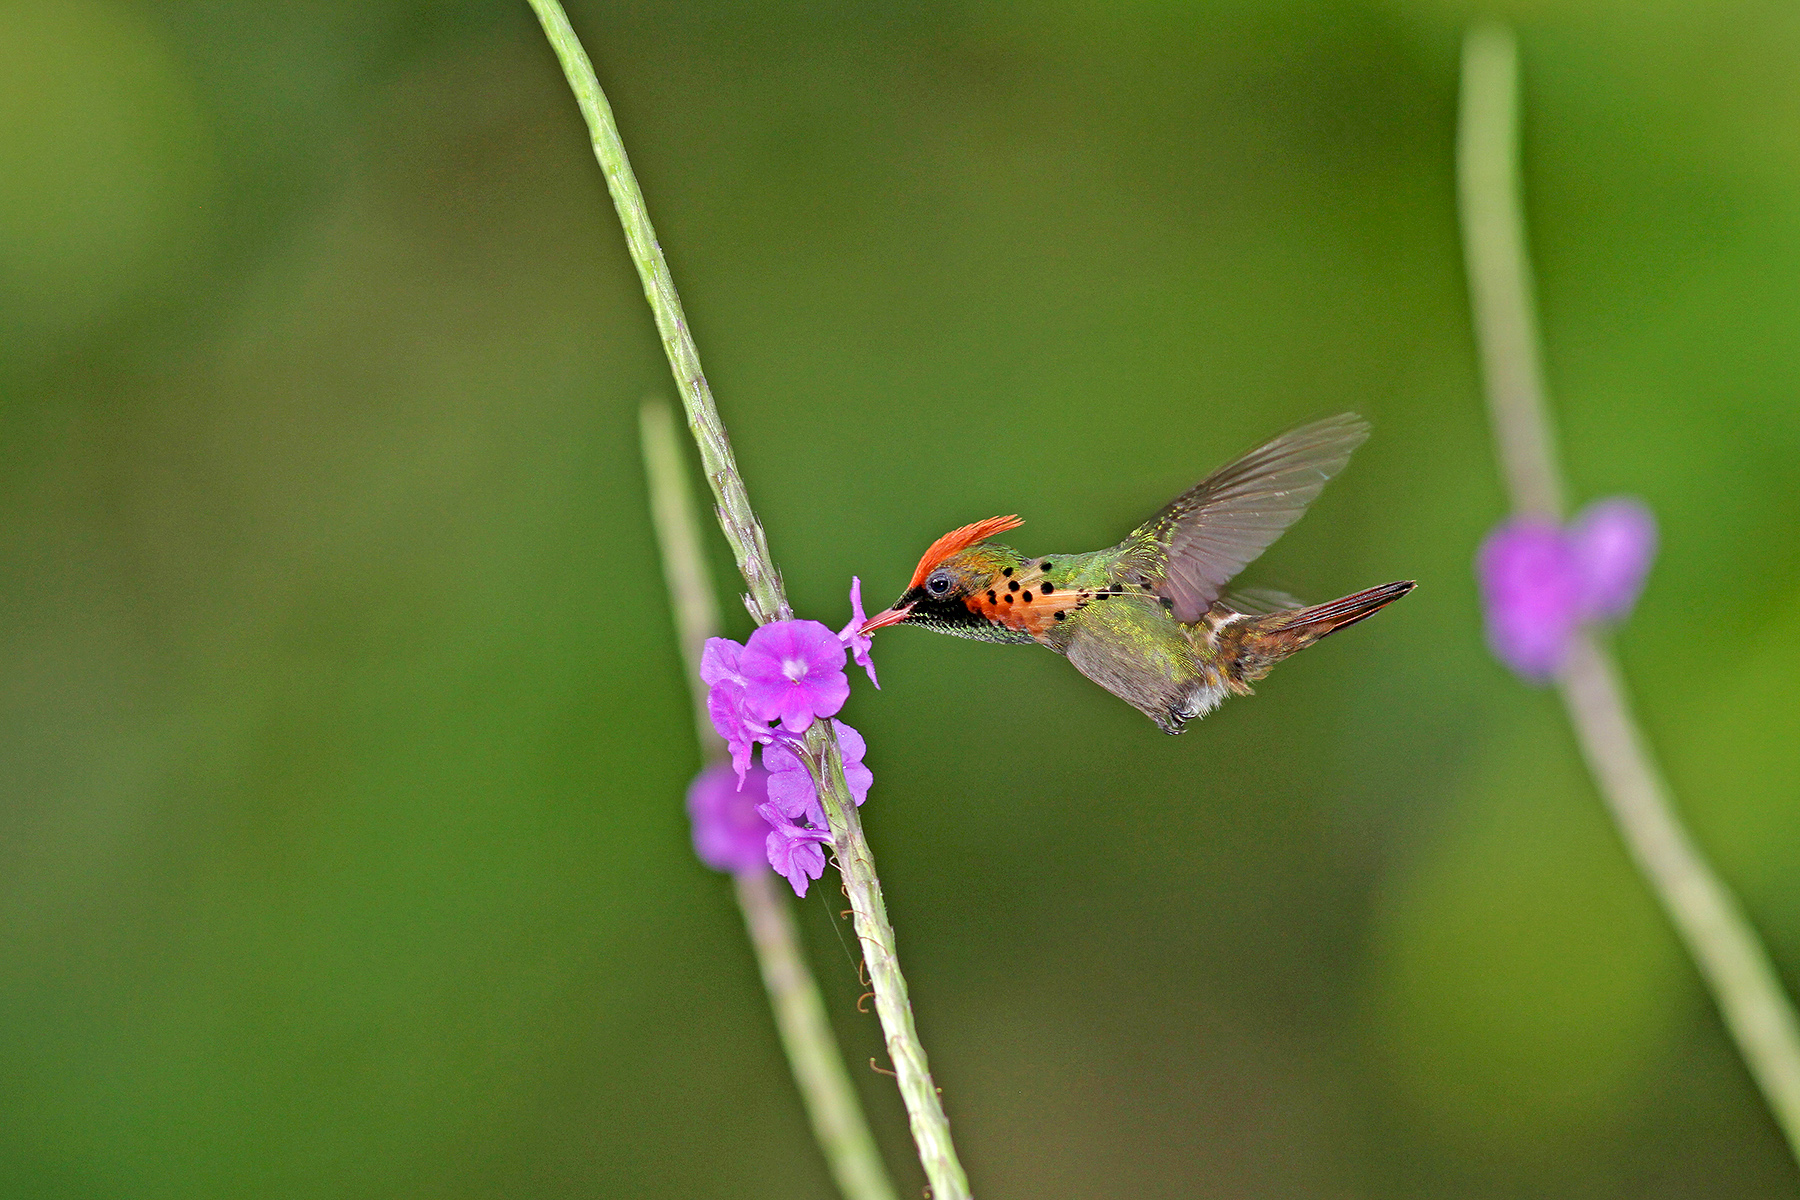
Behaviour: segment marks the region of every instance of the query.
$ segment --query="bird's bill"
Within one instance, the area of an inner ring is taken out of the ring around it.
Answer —
[[[887,609],[866,620],[859,629],[859,635],[867,635],[877,629],[898,623],[905,620],[912,610],[912,604]]]

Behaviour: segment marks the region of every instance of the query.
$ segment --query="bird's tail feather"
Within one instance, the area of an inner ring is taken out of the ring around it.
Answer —
[[[1415,588],[1416,581],[1406,580],[1377,586],[1322,604],[1302,609],[1285,615],[1277,628],[1281,631],[1303,634],[1309,643],[1365,619]]]

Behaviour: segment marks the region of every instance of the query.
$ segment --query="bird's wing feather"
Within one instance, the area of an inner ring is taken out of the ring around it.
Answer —
[[[1223,585],[1260,554],[1294,522],[1369,433],[1368,424],[1355,414],[1343,414],[1301,426],[1274,438],[1223,467],[1174,500],[1127,538],[1120,565],[1172,601],[1174,617],[1184,623],[1197,622],[1219,595]]]
[[[1267,615],[1283,611],[1304,609],[1305,602],[1283,591],[1267,588],[1239,588],[1222,592],[1218,601],[1234,612],[1250,615]]]

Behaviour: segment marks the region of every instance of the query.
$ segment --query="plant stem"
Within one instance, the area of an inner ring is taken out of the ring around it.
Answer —
[[[593,152],[602,170],[679,391],[687,420],[718,507],[718,519],[749,589],[747,604],[759,625],[792,616],[761,527],[745,491],[725,429],[702,369],[685,315],[610,108],[587,55],[557,0],[529,0],[557,57],[590,132]]]
[[[834,838],[834,855],[843,878],[888,1051],[908,1114],[911,1132],[935,1200],[967,1200],[970,1193],[915,1024],[873,858],[843,777],[842,762],[836,744],[808,733],[809,750],[829,752],[817,760],[824,768],[813,773]]]
[[[1800,1158],[1800,1028],[1768,955],[1728,887],[1716,876],[1674,812],[1672,800],[1633,718],[1615,662],[1585,631],[1578,637],[1558,685],[1588,763],[1641,871],[1649,878],[1715,996],[1726,1025],[1796,1156]]]
[[[817,984],[804,959],[787,899],[781,894],[774,873],[766,868],[735,875],[735,890],[782,1042],[817,1140],[845,1200],[895,1200],[895,1196],[828,1023]],[[666,403],[646,401],[639,414],[653,516],[704,757],[711,763],[724,761],[724,747],[708,715],[698,669],[705,640],[718,633],[718,610],[684,473],[685,465],[672,415]]]
[[[1558,678],[1558,688],[1590,770],[1635,862],[1665,909],[1713,995],[1728,1029],[1796,1157],[1800,1157],[1800,1026],[1767,953],[1732,894],[1687,834],[1634,716],[1615,662],[1591,633],[1581,631]],[[1561,513],[1560,485],[1553,456],[1530,292],[1517,162],[1517,49],[1509,30],[1493,26],[1473,29],[1465,41],[1458,174],[1470,288],[1492,422],[1515,512],[1556,517]]]
[[[759,624],[792,616],[779,575],[769,554],[764,533],[745,492],[722,420],[718,415],[676,292],[610,109],[588,59],[557,0],[530,0],[581,110],[656,323],[717,505],[717,515],[748,588],[747,605]],[[947,1120],[914,1027],[873,860],[842,776],[841,760],[829,722],[816,722],[806,735],[816,781],[831,828],[835,856],[850,896],[877,1006],[920,1157],[935,1200],[967,1200],[968,1186],[952,1145]]]
[[[720,616],[685,473],[687,469],[669,407],[659,400],[646,400],[640,408],[640,429],[652,515],[694,713],[697,736],[707,761],[721,761],[725,749],[707,711],[705,690],[699,679],[705,641],[719,634]]]
[[[878,1152],[831,1031],[818,989],[802,956],[788,898],[780,892],[785,885],[771,870],[737,874],[734,883],[763,979],[771,999],[780,1035],[817,1138],[839,1189],[847,1200],[895,1200],[896,1194]]]
[[[1464,78],[1457,151],[1459,206],[1474,319],[1502,471],[1518,511],[1558,519],[1563,509],[1553,434],[1547,417],[1529,259],[1518,179],[1517,54],[1509,30],[1483,25],[1467,35],[1463,64]]]

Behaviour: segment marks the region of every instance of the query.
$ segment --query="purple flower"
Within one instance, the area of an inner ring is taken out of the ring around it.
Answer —
[[[753,767],[743,781],[735,780],[733,770],[721,763],[704,768],[689,786],[686,805],[692,824],[692,836],[696,854],[705,865],[720,872],[741,873],[760,870],[768,864],[766,842],[772,828],[757,809],[766,802],[767,772]]]
[[[744,708],[750,718],[766,722],[780,720],[785,731],[795,735],[805,730],[815,717],[834,716],[848,698],[849,684],[844,672],[846,649],[826,626],[810,620],[788,620],[763,625],[751,635],[736,664],[744,680]]]
[[[765,748],[762,754],[763,765],[769,773],[767,787],[769,803],[784,816],[797,820],[804,819],[821,828],[825,827],[826,819],[812,778],[798,754],[787,746],[773,745]],[[872,773],[862,761],[866,754],[866,742],[855,729],[839,721],[833,720],[844,768],[844,775],[854,801],[859,807],[865,802],[872,783]]]
[[[804,820],[819,828],[825,828],[827,822],[810,775],[800,757],[788,746],[772,745],[763,750],[763,766],[768,773],[767,802],[783,815],[794,820]]]
[[[727,745],[733,766],[741,785],[750,766],[753,743],[772,740],[767,726],[750,719],[744,710],[742,689],[723,684],[709,690],[706,709],[715,729]]]
[[[1584,572],[1584,610],[1592,617],[1618,620],[1628,615],[1641,591],[1657,549],[1657,528],[1654,516],[1642,502],[1629,497],[1616,497],[1591,503],[1572,523],[1567,532]]]
[[[1494,655],[1515,672],[1533,680],[1548,680],[1560,667],[1581,616],[1583,582],[1581,570],[1568,539],[1552,522],[1538,518],[1519,518],[1502,523],[1484,542],[1477,557],[1477,569],[1486,604],[1488,640]]]
[[[751,720],[745,710],[745,680],[740,668],[743,646],[729,639],[716,637],[707,639],[703,649],[700,671],[702,681],[708,685],[707,710],[716,731],[726,743],[741,786],[750,763],[753,742],[768,740],[766,722],[759,723]]]
[[[1585,621],[1623,619],[1634,604],[1655,553],[1656,525],[1649,511],[1638,501],[1616,498],[1589,505],[1566,530],[1541,517],[1514,518],[1501,523],[1480,546],[1476,566],[1486,612],[1489,647],[1506,666],[1527,679],[1542,682],[1556,675],[1567,655],[1575,632]]]
[[[707,640],[699,673],[708,687],[707,709],[714,726],[729,747],[739,789],[732,792],[722,766],[702,773],[690,790],[689,807],[694,820],[696,850],[705,862],[722,870],[746,870],[751,840],[755,840],[756,862],[768,861],[803,896],[810,880],[822,876],[829,829],[817,791],[803,761],[799,735],[816,719],[832,717],[848,699],[849,683],[844,670],[848,645],[874,682],[868,637],[859,633],[866,620],[860,601],[860,580],[852,580],[853,619],[840,635],[815,621],[787,620],[761,626],[744,645],[720,637]],[[854,729],[834,720],[846,782],[856,805],[864,803],[873,776],[864,763],[866,743]],[[763,743],[763,768],[751,768],[753,746]]]
[[[846,645],[855,662],[864,669],[871,682],[876,688],[880,687],[870,653],[872,645],[872,634],[864,634],[860,632],[867,619],[860,597],[860,578],[853,577],[850,598],[852,609],[852,619],[837,635],[840,641]]]
[[[701,679],[710,688],[716,688],[724,683],[742,689],[746,682],[742,673],[741,662],[744,646],[730,639],[719,637],[707,638],[704,645],[700,669]]]
[[[824,854],[820,844],[830,840],[830,834],[822,828],[809,828],[794,824],[772,804],[765,803],[756,810],[770,827],[764,847],[768,863],[780,874],[787,878],[798,896],[804,897],[811,879],[818,879],[824,872]]]

